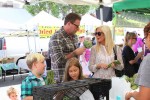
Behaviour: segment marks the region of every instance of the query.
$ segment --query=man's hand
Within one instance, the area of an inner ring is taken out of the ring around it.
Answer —
[[[79,48],[78,48],[75,50],[74,51],[75,54],[78,55],[78,56],[83,54],[83,52],[87,49],[85,47],[81,47]]]

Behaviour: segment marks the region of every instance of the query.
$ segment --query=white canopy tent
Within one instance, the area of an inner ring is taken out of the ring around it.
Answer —
[[[18,24],[12,23],[8,21],[1,19],[0,20],[0,24],[1,22],[0,27],[0,31],[7,30],[19,30],[20,28],[20,26]]]
[[[97,26],[101,25],[101,20],[97,19],[97,18],[92,16],[88,14],[84,14],[86,15],[83,15],[81,21],[81,25],[90,25]]]
[[[30,20],[25,23],[27,24],[25,24],[28,30],[35,30],[35,28],[37,28],[39,26],[62,26],[63,25],[63,21],[62,20],[55,17],[51,15],[44,11],[42,11],[39,13],[31,19]]]
[[[83,15],[81,21],[81,25],[84,25],[85,26],[85,30],[87,30],[89,32],[94,32],[96,26],[100,26],[101,24],[101,20],[100,20],[95,17],[88,14],[84,14],[86,15]],[[111,22],[103,22],[103,25],[107,25],[110,26],[111,24]]]

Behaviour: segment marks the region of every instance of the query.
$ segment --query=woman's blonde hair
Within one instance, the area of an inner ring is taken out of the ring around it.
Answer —
[[[45,58],[42,54],[38,53],[31,53],[33,54],[29,54],[26,58],[26,62],[30,70],[31,68],[32,70],[32,67],[33,63],[41,61],[41,62],[45,60]]]
[[[69,81],[73,80],[72,79],[69,74],[69,68],[73,66],[75,66],[79,68],[79,75],[78,79],[83,79],[83,75],[82,68],[81,64],[80,64],[78,59],[74,57],[72,58],[70,58],[67,62],[65,66],[65,70],[63,82]]]
[[[136,37],[136,33],[132,32],[127,32],[125,36],[125,40],[124,43],[127,47],[128,44],[128,41],[132,38]]]
[[[7,95],[9,96],[13,93],[17,94],[17,92],[15,88],[11,87],[7,90]]]
[[[110,55],[111,55],[113,51],[114,44],[114,40],[113,42],[111,31],[109,26],[103,25],[101,26],[96,28],[96,32],[98,28],[99,29],[104,33],[105,39],[105,46],[109,56]],[[96,45],[96,51],[99,52],[100,47],[100,43],[97,42]]]

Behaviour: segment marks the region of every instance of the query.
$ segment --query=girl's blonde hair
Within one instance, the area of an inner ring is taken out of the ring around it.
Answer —
[[[9,96],[13,93],[17,94],[17,92],[15,88],[11,87],[7,90],[7,95]]]
[[[125,46],[127,46],[130,39],[136,37],[136,33],[132,32],[127,32],[125,36],[125,41],[124,42]]]
[[[65,70],[63,83],[64,82],[69,81],[73,80],[72,79],[69,74],[69,68],[73,66],[75,66],[79,68],[79,75],[78,79],[83,79],[83,75],[82,68],[81,64],[80,64],[78,59],[74,57],[72,58],[70,58],[67,62],[65,66]]]
[[[104,33],[105,39],[105,46],[109,56],[110,55],[113,53],[114,41],[113,42],[111,31],[109,26],[103,25],[101,26],[96,28],[96,32],[98,28],[99,29]],[[100,43],[97,42],[96,45],[96,51],[99,52],[100,47]]]
[[[45,58],[42,54],[38,53],[31,53],[33,54],[29,54],[26,58],[26,62],[30,70],[31,68],[32,70],[32,67],[33,63],[41,61],[42,63],[45,59]]]

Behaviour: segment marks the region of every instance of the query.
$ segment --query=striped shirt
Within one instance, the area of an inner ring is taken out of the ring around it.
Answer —
[[[43,86],[41,85],[46,84],[46,78],[45,77],[41,77],[44,79],[45,83],[42,82],[44,81],[42,81],[30,72],[28,76],[22,81],[21,88],[21,97],[22,99],[26,97],[27,96],[33,96],[32,92],[33,88],[33,87],[38,86]]]
[[[73,35],[71,38],[64,30],[63,27],[58,31],[50,38],[49,45],[49,55],[51,58],[51,68],[54,72],[55,76],[55,80],[59,82],[63,81],[62,80],[63,75],[64,73],[65,65],[67,60],[65,59],[65,55],[66,55],[72,52],[77,48],[78,44],[78,39],[77,35]]]

